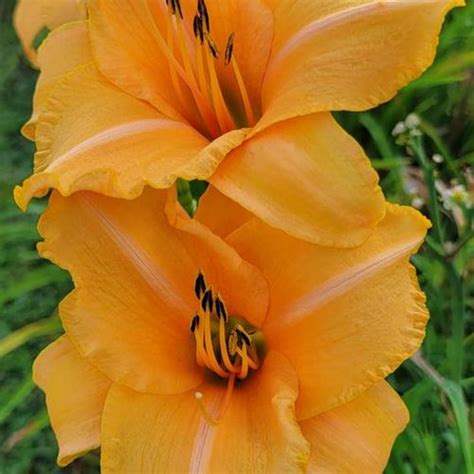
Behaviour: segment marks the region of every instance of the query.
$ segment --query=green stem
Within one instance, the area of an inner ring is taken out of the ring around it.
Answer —
[[[465,312],[463,279],[457,270],[453,262],[449,262],[447,266],[452,293],[451,301],[452,321],[452,332],[450,346],[449,357],[452,377],[457,383],[463,378],[464,366],[464,349],[465,327]]]
[[[451,255],[451,256],[455,256],[474,236],[474,229],[472,229],[466,233],[458,242],[455,249]]]
[[[439,209],[437,193],[435,185],[435,181],[432,167],[426,155],[422,142],[421,137],[411,139],[410,144],[421,166],[428,189],[429,193],[429,200],[428,205],[433,225],[433,232],[438,243],[443,247],[444,240],[443,231],[441,223],[441,215]]]

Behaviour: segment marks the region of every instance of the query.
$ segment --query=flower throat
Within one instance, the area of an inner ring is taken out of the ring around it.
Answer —
[[[196,278],[194,290],[199,302],[199,311],[192,319],[190,328],[195,337],[196,347],[196,361],[199,366],[204,367],[221,378],[227,379],[227,389],[220,416],[221,418],[229,403],[236,379],[243,380],[247,378],[251,370],[257,370],[260,365],[260,360],[264,355],[265,345],[262,333],[242,319],[234,316],[229,316],[224,302],[219,294],[214,295],[212,287],[208,288],[203,274],[200,271]],[[207,420],[213,424],[219,422],[212,419],[202,402],[203,396],[202,392],[196,392],[196,397]]]
[[[234,53],[234,45],[235,33],[231,33],[228,38],[223,56],[211,34],[211,23],[209,13],[204,0],[198,0],[197,10],[192,22],[192,27],[186,24],[180,0],[165,0],[167,8],[166,39],[157,30],[159,43],[168,60],[171,79],[176,95],[184,111],[189,111],[185,114],[187,120],[195,127],[211,138],[215,138],[231,130],[244,126],[254,126],[256,121],[246,86]],[[233,77],[238,89],[244,117],[235,110],[231,114],[231,109],[227,104],[219,79],[216,67],[217,61],[223,61],[224,66],[232,69]],[[191,108],[194,113],[190,113],[188,107],[191,101],[195,105]]]

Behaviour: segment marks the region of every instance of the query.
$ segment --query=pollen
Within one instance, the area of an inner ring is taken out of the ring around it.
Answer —
[[[194,18],[187,18],[181,4],[181,0],[164,0],[166,5],[166,33],[157,30],[160,46],[168,59],[169,71],[174,90],[188,121],[195,127],[211,138],[216,138],[224,133],[237,128],[237,121],[243,126],[253,126],[256,122],[246,85],[235,55],[235,33],[229,32],[227,44],[222,45],[223,55],[212,34],[212,21],[205,0],[198,0]],[[218,65],[219,61],[225,67],[231,69],[240,98],[241,105],[245,117],[235,118],[225,96],[221,78],[222,67]]]

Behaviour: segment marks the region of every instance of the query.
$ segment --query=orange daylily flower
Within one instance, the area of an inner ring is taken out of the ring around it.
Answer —
[[[35,40],[44,28],[51,30],[55,29],[61,25],[69,22],[86,18],[85,0],[18,0],[15,8],[14,17],[14,25],[25,53],[27,57],[34,66],[38,66],[37,52],[34,46]]]
[[[346,247],[360,245],[384,216],[385,208],[377,177],[361,148],[336,124],[328,111],[368,109],[391,98],[399,88],[416,77],[432,62],[439,30],[447,12],[463,0],[338,0],[331,1],[289,0],[91,0],[87,3],[89,20],[67,24],[52,32],[38,54],[43,74],[36,91],[34,115],[23,131],[36,141],[35,174],[14,192],[18,204],[24,208],[32,196],[42,196],[52,187],[65,196],[84,189],[131,200],[139,195],[146,184],[156,188],[170,188],[177,178],[210,180],[216,188],[273,226],[299,238],[319,244]]]
[[[381,473],[386,462],[394,439],[408,422],[407,408],[383,379],[419,348],[428,315],[409,257],[421,244],[429,224],[415,209],[388,204],[385,218],[362,246],[348,249],[328,248],[296,239],[243,211],[233,212],[236,205],[212,188],[204,195],[197,219],[190,219],[166,192],[147,188],[137,200],[124,201],[84,191],[65,198],[54,192],[39,227],[44,240],[39,247],[41,254],[71,272],[76,288],[60,305],[60,314],[67,334],[41,352],[34,366],[34,378],[46,393],[49,415],[60,446],[58,461],[62,466],[100,444],[102,473],[220,472],[309,472]]]

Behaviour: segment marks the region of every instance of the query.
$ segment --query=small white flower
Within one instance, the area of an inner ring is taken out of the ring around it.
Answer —
[[[441,196],[443,202],[443,206],[448,210],[452,210],[463,205],[469,206],[469,195],[464,185],[460,184],[456,184],[451,187],[441,186],[436,186]]]
[[[456,244],[455,243],[450,241],[446,241],[443,246],[445,251],[447,254],[451,254],[454,252],[456,248]]]
[[[424,206],[425,202],[423,198],[419,196],[415,196],[412,200],[411,203],[412,206],[417,209],[421,209]]]
[[[411,130],[416,128],[420,126],[421,122],[419,116],[414,113],[411,113],[406,117],[405,124],[407,128]]]
[[[392,131],[392,135],[395,137],[404,134],[407,130],[407,128],[404,122],[398,122],[395,126]]]
[[[422,132],[418,129],[416,128],[412,128],[414,129],[410,129],[409,133],[410,137],[418,137],[422,136]]]
[[[444,160],[443,156],[441,154],[435,153],[432,157],[432,161],[438,164],[442,163]]]

